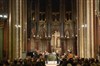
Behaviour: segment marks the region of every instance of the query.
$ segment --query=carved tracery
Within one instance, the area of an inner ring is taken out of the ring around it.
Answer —
[[[40,21],[39,24],[39,36],[42,38],[46,37],[46,33],[47,31],[46,26],[46,22],[44,21]]]

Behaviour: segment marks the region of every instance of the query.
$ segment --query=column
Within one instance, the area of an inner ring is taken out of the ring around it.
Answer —
[[[95,8],[95,16],[94,29],[94,38],[95,42],[94,40],[95,46],[94,44],[95,48],[93,49],[95,49],[94,53],[95,52],[94,54],[96,54],[95,57],[96,58],[100,59],[99,58],[100,54],[99,51],[100,53],[99,49],[99,45],[100,47],[99,42],[100,41],[99,38],[100,34],[99,36],[100,32],[100,26],[99,28],[100,24],[100,20],[99,22],[100,17],[99,10],[99,4],[100,6],[99,2],[100,2],[99,0],[95,0],[95,4],[94,2]]]
[[[4,36],[3,34],[4,40],[2,40],[3,42],[3,47],[2,45],[3,49],[3,58],[9,59],[8,58],[9,54],[8,56],[9,52],[8,49],[9,51],[9,44],[8,39],[9,41],[8,34],[9,30],[7,29],[9,28],[8,25],[8,21],[6,21],[8,20],[4,21],[4,25],[3,28],[4,26],[3,30],[4,28],[3,32]]]
[[[47,40],[47,50],[50,54],[51,52],[51,39],[49,37]]]
[[[23,2],[26,0],[22,1],[24,0],[14,0],[16,1],[10,0],[9,3],[9,58],[12,59],[22,57],[22,52],[24,47],[23,46],[23,29],[24,31],[23,27],[23,23],[24,23],[27,21],[23,22],[25,18],[23,18],[23,14],[26,12],[23,12]],[[26,4],[25,2],[24,4]]]
[[[36,37],[35,41],[36,41],[35,45],[35,49],[37,49],[38,51],[39,47],[39,41],[38,43],[39,37],[39,0],[36,0],[35,3],[35,15],[36,27]]]
[[[23,49],[22,47],[22,52],[26,52],[27,50],[27,0],[23,0],[22,3],[23,3],[22,8],[23,9],[22,12],[22,17],[23,15],[22,20],[22,27],[23,25],[22,34],[23,32],[22,37],[22,45]]]
[[[22,57],[22,53],[26,53],[28,47],[27,46],[28,42],[27,41],[27,0],[20,0],[20,23],[21,27],[20,32],[20,57]]]
[[[31,40],[32,36],[31,32],[32,28],[31,29],[32,25],[31,27],[32,17],[32,0],[27,0],[27,7],[26,5],[27,9],[27,14],[26,12],[27,16],[27,20],[28,20],[26,24],[27,26],[27,40],[26,51],[29,52],[31,51],[31,42],[32,38]]]
[[[77,11],[78,10],[77,14],[78,20],[77,18],[78,24],[78,31],[79,35],[78,33],[78,38],[79,42],[78,40],[78,46],[81,47],[77,49],[80,50],[79,53],[80,57],[91,58],[92,57],[93,59],[94,55],[94,23],[93,25],[94,21],[94,16],[93,18],[94,14],[94,7],[93,6],[94,2],[93,4],[94,0],[87,0],[85,1],[81,0],[76,1],[79,2],[79,6],[76,7],[78,7]]]
[[[97,53],[97,58],[98,58],[100,62],[100,14],[97,15],[97,18],[96,22],[97,20],[96,25],[96,30],[95,28],[96,32],[95,30],[96,33],[96,37],[97,41],[96,39],[95,50],[96,55]]]
[[[76,19],[77,25],[76,23],[77,27],[76,26],[77,32],[76,30],[77,34],[77,55],[80,56],[80,47],[79,49],[80,45],[79,47],[80,42],[79,35],[79,0],[76,0]]]
[[[22,17],[23,13],[22,14],[23,10],[22,4],[23,6],[23,0],[21,0],[19,1],[20,5],[19,3],[20,12],[19,10],[20,15],[19,13],[20,18],[18,19],[20,19],[19,22],[19,29],[20,27],[19,32],[19,36],[20,34],[19,39],[19,45],[20,43],[19,48],[19,57],[23,58],[22,57],[22,53],[23,45],[23,37],[22,39],[23,35],[23,21],[22,23],[23,19],[22,21],[23,15]]]
[[[88,49],[87,53],[87,57],[94,57],[94,23],[93,25],[94,21],[94,9],[93,4],[94,6],[93,2],[94,4],[94,0],[90,0],[90,1],[87,0],[87,51]]]
[[[60,20],[61,26],[60,24],[61,28],[61,32],[60,30],[61,34],[61,37],[64,37],[64,27],[65,15],[65,0],[60,0]]]
[[[61,28],[60,31],[61,43],[61,53],[65,52],[64,51],[64,41],[61,39],[64,39],[65,35],[64,37],[64,27],[65,15],[65,0],[60,0],[60,25],[61,23],[60,28]]]
[[[36,27],[36,35],[38,38],[39,27],[38,29],[39,25],[39,0],[36,0],[35,3],[35,15]]]
[[[0,60],[4,59],[3,58],[3,50],[4,46],[3,48],[4,41],[3,43],[4,40],[4,36],[3,38],[4,33],[3,30],[4,32],[3,27],[0,23]]]
[[[77,54],[81,57],[84,57],[84,47],[83,34],[83,26],[82,28],[83,22],[83,0],[77,0],[77,25],[78,23],[77,29],[78,33],[77,31],[78,35],[78,45],[76,45],[80,48],[77,49],[79,53]]]
[[[51,28],[52,16],[52,8],[51,4],[52,6],[51,0],[48,0],[46,1],[48,4],[46,8],[46,15],[47,27],[47,38],[48,36],[47,41],[47,46],[48,52],[51,52]]]
[[[95,31],[94,33],[95,29],[95,5],[94,7],[95,3],[95,0],[91,0],[91,34],[92,38],[91,36],[92,44],[91,42],[92,46],[92,49],[91,47],[92,52],[91,57],[95,58],[96,57],[95,52]]]
[[[77,10],[77,6],[76,8],[77,4],[76,6],[77,2],[76,0],[72,0],[71,5],[72,3],[72,10],[71,15],[73,27],[73,35],[74,33],[73,40],[73,53],[77,55],[77,23],[76,21],[77,17],[76,19]]]
[[[15,29],[15,26],[14,25],[15,25],[15,15],[14,14],[15,14],[15,12],[16,11],[14,7],[15,6],[16,1],[13,1],[13,0],[9,0],[9,59],[12,59],[14,55],[15,56],[14,50],[16,52],[15,48],[13,48],[14,47],[13,44],[16,45],[15,40],[16,37],[13,34],[15,34],[15,30],[14,30]],[[13,15],[14,15],[14,16]],[[14,37],[13,36],[14,36]]]
[[[59,39],[61,40],[61,54],[64,54],[65,50],[64,49],[64,39],[63,38]]]

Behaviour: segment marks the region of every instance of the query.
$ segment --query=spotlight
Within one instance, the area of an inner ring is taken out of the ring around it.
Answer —
[[[9,16],[5,15],[2,17],[6,18]]]
[[[0,18],[4,17],[2,16],[4,15],[0,15]]]

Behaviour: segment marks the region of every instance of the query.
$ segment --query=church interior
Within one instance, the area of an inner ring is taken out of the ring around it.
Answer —
[[[46,51],[50,53],[54,52],[58,52],[61,54],[66,53],[70,50],[73,54],[77,55],[82,58],[99,58],[100,54],[100,0],[0,0],[0,60],[4,58],[11,59],[18,58],[22,58],[27,52],[31,52],[35,50],[44,51]]]

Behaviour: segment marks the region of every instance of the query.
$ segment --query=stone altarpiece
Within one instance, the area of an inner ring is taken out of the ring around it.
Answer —
[[[77,50],[77,55],[78,55],[83,58],[94,58],[94,57],[96,58],[99,51],[99,47],[100,33],[99,28],[100,24],[100,5],[99,7],[100,1],[98,0],[0,0],[0,14],[8,13],[8,17],[7,20],[0,18],[0,34],[1,32],[0,40],[2,37],[0,48],[0,59],[4,58],[13,59],[17,58],[22,57],[22,52],[25,51],[25,52],[35,50],[33,49],[38,49],[42,51],[46,50],[49,52],[54,51],[52,50],[56,51],[58,50],[62,52],[66,52],[69,49],[73,51],[75,54]],[[2,17],[1,14],[0,17]],[[54,36],[55,38],[53,38]],[[54,39],[54,41],[52,40]]]
[[[76,33],[75,30],[75,22],[72,18],[73,12],[71,3],[73,3],[71,1],[61,0],[42,0],[44,1],[38,0],[30,0],[31,4],[30,6],[28,3],[28,24],[27,22],[28,26],[30,24],[32,25],[27,27],[28,28],[27,35],[28,33],[28,37],[30,40],[30,49],[31,47],[30,51],[33,51],[35,49],[43,51],[45,51],[45,50],[49,52],[55,51],[56,53],[56,51],[67,52],[67,50],[71,50],[72,52],[76,52],[72,50],[77,47],[75,47],[76,43],[74,42],[76,41],[75,36],[76,38],[75,33]],[[71,4],[69,5],[64,5],[68,3],[69,3]]]

